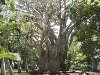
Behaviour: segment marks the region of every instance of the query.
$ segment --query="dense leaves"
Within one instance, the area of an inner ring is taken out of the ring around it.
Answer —
[[[18,59],[18,55],[16,55],[10,52],[7,51],[9,50],[4,49],[6,48],[0,47],[0,59],[7,58],[14,60],[22,61],[20,60],[20,56]]]
[[[71,12],[71,19],[75,24],[76,22],[76,31],[75,29],[76,33],[77,41],[82,42],[80,50],[87,56],[87,62],[90,63],[92,57],[93,59],[94,57],[94,55],[99,48],[100,50],[100,42],[99,44],[100,40],[99,42],[100,37],[99,32],[100,34],[100,18],[99,20],[100,16],[100,5],[99,7],[100,1],[98,0],[85,0],[81,2],[76,2],[76,1],[71,5],[73,5],[70,10]]]

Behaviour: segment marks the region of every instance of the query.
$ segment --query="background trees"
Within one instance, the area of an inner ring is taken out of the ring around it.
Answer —
[[[98,49],[99,51],[99,44],[100,46],[99,41],[99,33],[100,29],[98,28],[100,28],[99,23],[99,8],[100,10],[99,5],[99,1],[97,0],[91,1],[93,0],[87,1],[89,0],[84,0],[86,1],[77,2],[75,1],[76,4],[79,3],[77,4],[79,5],[72,4],[77,8],[72,7],[71,9],[72,15],[71,14],[72,21],[77,22],[76,25],[77,23],[76,27],[76,31],[77,41],[82,42],[81,46],[80,50],[81,49],[83,53],[87,56],[87,59],[86,59],[88,63],[89,64],[93,63],[91,61],[95,59],[93,59],[95,54]],[[77,11],[74,11],[75,10]],[[78,17],[75,17],[76,16]],[[96,67],[95,68],[96,70]]]

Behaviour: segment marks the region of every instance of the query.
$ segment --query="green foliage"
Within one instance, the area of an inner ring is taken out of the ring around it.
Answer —
[[[13,11],[15,11],[15,7],[14,0],[0,0],[0,3],[6,5],[10,6],[10,10]]]
[[[14,29],[16,25],[16,24],[12,22],[8,23],[4,23],[4,22],[0,24],[0,29],[1,31],[4,30],[2,31],[6,30],[9,31]]]
[[[87,61],[90,60],[91,62],[91,57],[93,57],[96,51],[96,50],[100,49],[100,42],[99,44],[100,34],[99,36],[100,32],[100,7],[99,5],[100,1],[98,0],[83,0],[83,1],[79,3],[80,2],[75,2],[71,5],[73,5],[71,9],[70,10],[71,13],[70,18],[73,22],[75,24],[76,30],[75,28],[77,40],[79,42],[81,42],[80,51],[82,51],[83,55],[86,55],[87,57]]]
[[[2,47],[0,47],[0,54],[7,52],[6,51],[6,49]]]
[[[83,43],[75,41],[71,44],[71,45],[69,49],[69,51],[71,59],[71,63],[73,64],[75,62],[83,62],[86,58],[86,57],[80,50],[81,44]]]
[[[0,22],[3,18],[3,15],[0,15]]]
[[[11,11],[15,11],[15,5],[13,1],[11,1],[10,5],[10,9]]]
[[[5,1],[6,0],[1,0],[0,3],[2,4],[6,4]]]
[[[70,17],[73,22],[75,22],[80,23],[85,21],[91,17],[92,16],[100,12],[100,7],[98,5],[100,2],[100,1],[97,0],[98,2],[98,4],[94,4],[96,0],[94,1],[93,2],[90,0],[81,0],[83,1],[78,0],[74,0],[74,1],[71,6],[70,11]],[[79,27],[80,27],[80,26],[79,25]]]
[[[16,58],[18,57],[14,54],[7,51],[9,50],[4,49],[6,48],[0,47],[0,59],[4,58],[8,58],[14,60],[19,60],[19,61],[21,60]]]
[[[6,53],[1,53],[0,55],[0,59],[4,58],[8,58],[14,60],[16,60],[16,57],[12,54],[8,52],[4,52]]]

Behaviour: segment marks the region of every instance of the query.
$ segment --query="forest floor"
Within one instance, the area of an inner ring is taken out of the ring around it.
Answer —
[[[26,74],[25,70],[24,72],[23,70],[21,74],[17,74],[19,73],[17,71],[13,71],[15,72],[14,75],[96,75],[100,75],[100,72],[85,72],[89,74],[81,74],[81,72],[80,71],[76,72],[71,72],[67,71],[63,72],[59,72],[55,74],[49,73],[43,73],[45,74],[41,73],[37,73],[39,72],[35,73],[34,72],[29,74],[28,73]],[[8,72],[7,75],[10,75]],[[1,75],[1,74],[0,73],[0,75]]]
[[[85,72],[88,74],[81,74],[81,72],[72,73],[68,72],[61,73],[62,72],[55,74],[30,74],[33,75],[100,75],[100,72]]]
[[[53,74],[56,75],[86,75],[88,74],[84,74],[74,73],[66,74],[60,73],[62,74]],[[100,73],[94,72],[89,72],[89,75],[100,75]],[[53,75],[51,74],[37,74],[40,75]]]
[[[13,75],[86,75],[88,74],[84,74],[74,73],[65,73],[53,74],[30,74],[22,73],[20,74],[16,73]],[[89,75],[100,75],[100,73],[94,72],[89,72],[88,71]],[[7,75],[10,75],[8,72]]]

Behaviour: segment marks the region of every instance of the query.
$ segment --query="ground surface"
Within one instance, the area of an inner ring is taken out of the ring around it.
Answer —
[[[94,72],[89,72],[90,75],[100,75],[100,73]]]
[[[59,74],[30,74],[33,75],[66,75],[68,74],[66,73],[67,74],[61,73]],[[100,73],[94,72],[89,72],[89,75],[100,75]],[[13,75],[31,75],[29,74],[24,73],[20,74],[16,73]],[[79,75],[79,73],[71,73],[69,74],[68,75]],[[9,73],[6,75],[11,75]],[[81,74],[84,75],[86,74]]]
[[[60,72],[56,74],[30,74],[33,75],[100,75],[100,73],[96,72],[86,72],[89,74],[82,74],[79,72],[75,73],[63,72],[65,73]]]
[[[89,72],[89,75],[100,75],[100,73],[93,72]],[[80,75],[77,73],[71,73],[69,75]],[[60,74],[54,74],[57,75],[66,75],[68,74],[62,74],[64,73]],[[50,75],[48,74],[38,74],[41,75]],[[86,74],[81,74],[84,75]]]
[[[80,71],[79,71],[75,73],[71,73],[67,71],[63,72],[61,72],[61,71],[55,74],[46,74],[48,73],[42,74],[43,73],[39,74],[37,71],[37,73],[33,73],[27,74],[26,73],[25,71],[22,71],[22,74],[18,74],[18,72],[17,71],[13,71],[16,73],[14,75],[86,75],[84,74],[80,74]],[[100,72],[86,72],[90,74],[88,75],[100,75]],[[8,72],[7,75],[10,75]],[[0,75],[1,75],[1,74],[0,73]]]

